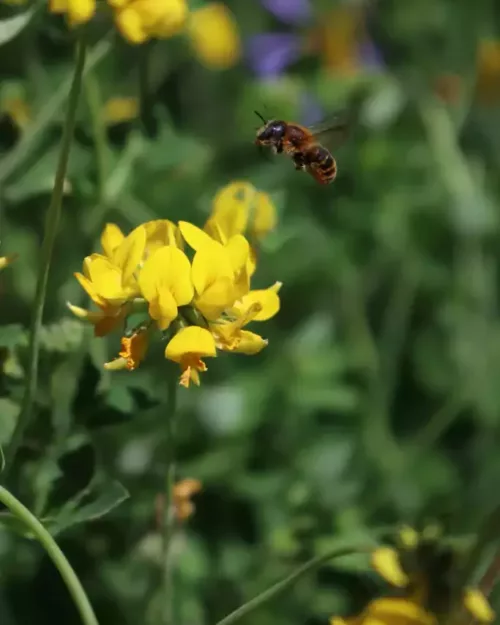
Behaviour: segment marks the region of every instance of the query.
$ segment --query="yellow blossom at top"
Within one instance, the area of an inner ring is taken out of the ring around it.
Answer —
[[[94,14],[96,9],[96,0],[49,0],[49,10],[53,13],[67,14],[70,25],[75,26],[86,22],[90,20]]]
[[[205,224],[205,230],[213,237],[216,233],[217,227],[226,239],[237,234],[249,233],[251,237],[259,240],[276,227],[277,219],[276,209],[268,194],[257,190],[252,184],[243,182],[234,182],[220,189],[214,198],[210,217]]]
[[[165,38],[170,37],[182,31],[186,23],[188,15],[188,7],[185,0],[108,0],[108,4],[113,8],[115,15],[115,21],[119,30],[128,41],[135,44],[142,43],[151,38]]]
[[[201,63],[212,69],[226,69],[236,64],[241,56],[241,44],[236,23],[229,9],[223,3],[216,2],[206,5],[192,12],[188,24],[188,35],[195,53]]]

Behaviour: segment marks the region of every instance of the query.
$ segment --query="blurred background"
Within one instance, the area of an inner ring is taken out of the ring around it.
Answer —
[[[101,366],[118,352],[119,335],[99,340],[66,310],[65,301],[88,307],[88,300],[73,276],[85,256],[98,249],[103,224],[114,221],[126,232],[144,221],[161,218],[205,224],[217,190],[240,179],[269,194],[277,210],[277,225],[260,243],[255,288],[283,281],[281,313],[258,328],[270,343],[258,356],[225,355],[210,362],[200,388],[180,389],[176,477],[200,479],[203,488],[193,499],[197,509],[174,538],[177,625],[207,625],[215,622],[307,560],[343,540],[370,535],[381,526],[439,521],[453,537],[474,532],[497,498],[500,469],[500,320],[498,315],[500,158],[500,6],[492,0],[366,0],[230,0],[205,15],[198,28],[169,39],[132,47],[117,32],[108,37],[111,20],[104,10],[89,25],[91,69],[85,82],[46,305],[36,414],[13,471],[14,493],[48,524],[83,582],[102,624],[155,624],[160,556],[157,511],[165,475],[166,364],[159,345],[137,371],[109,373]],[[0,235],[2,255],[17,252],[21,257],[1,274],[0,444],[8,444],[24,388],[26,346],[45,216],[51,192],[74,53],[74,35],[62,16],[51,15],[40,2],[30,20],[0,50]],[[0,535],[0,618],[2,625],[79,623],[79,617],[57,572],[42,550],[3,514]],[[378,590],[364,559],[323,566],[252,617],[262,625],[321,625],[333,614],[348,614]],[[351,123],[348,141],[332,148],[338,164],[337,181],[323,188],[284,157],[263,155],[253,144],[259,122],[254,112],[309,125],[347,111]],[[28,8],[12,1],[1,5],[1,18],[13,17]],[[189,4],[193,13],[208,8],[201,0]]]

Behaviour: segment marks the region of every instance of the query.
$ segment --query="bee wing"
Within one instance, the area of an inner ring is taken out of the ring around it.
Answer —
[[[317,141],[326,147],[335,148],[333,149],[340,147],[347,139],[349,135],[349,131],[351,126],[349,118],[346,114],[337,114],[313,125],[307,127]]]

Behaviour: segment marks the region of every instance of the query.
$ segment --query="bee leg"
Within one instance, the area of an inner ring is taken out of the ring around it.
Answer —
[[[305,170],[306,167],[305,162],[304,156],[302,152],[296,152],[292,157],[293,162],[296,170]]]

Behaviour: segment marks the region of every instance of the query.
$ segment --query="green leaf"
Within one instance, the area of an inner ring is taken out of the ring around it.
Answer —
[[[28,342],[27,333],[21,324],[10,324],[6,325],[0,326],[0,348],[6,348],[11,349],[20,346],[26,346]]]
[[[3,471],[5,467],[5,458],[2,446],[0,444],[0,473],[3,472]]]
[[[77,495],[73,500],[69,501],[57,515],[55,515],[50,524],[49,531],[55,535],[75,525],[98,519],[105,515],[119,505],[129,497],[129,493],[117,480],[102,481],[95,489],[99,491],[94,494],[93,501],[75,508],[75,502],[80,500],[87,495],[88,489]]]
[[[0,46],[6,44],[17,36],[27,25],[31,19],[34,13],[34,9],[30,9],[30,10],[12,17],[0,21]]]

